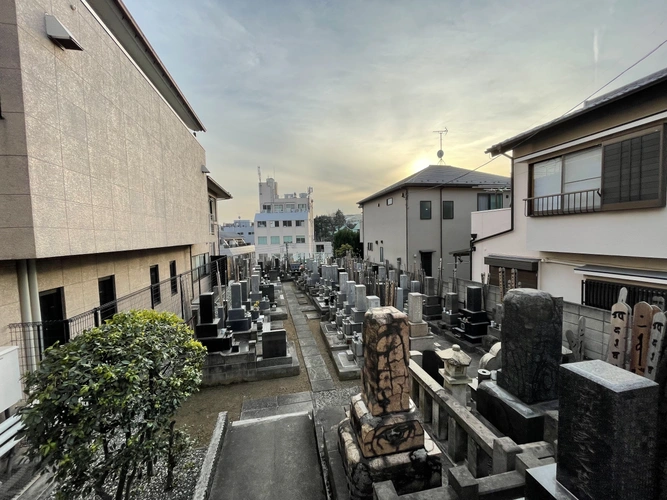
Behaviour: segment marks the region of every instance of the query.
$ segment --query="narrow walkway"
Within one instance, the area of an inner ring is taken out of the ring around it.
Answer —
[[[256,419],[240,420],[233,423],[225,437],[221,454],[215,470],[215,477],[209,496],[209,500],[326,500],[311,412],[301,412]]]
[[[308,321],[300,307],[295,292],[293,283],[288,283],[283,286],[283,294],[295,328],[304,361],[308,374],[313,393],[331,390],[335,387],[332,377],[318,348],[314,337],[308,325]]]

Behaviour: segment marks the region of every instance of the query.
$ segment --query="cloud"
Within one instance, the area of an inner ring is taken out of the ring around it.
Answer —
[[[460,2],[435,0],[413,2],[369,0],[364,2],[293,0],[280,1],[199,0],[184,7],[175,0],[125,0],[129,8],[209,131],[198,136],[207,152],[207,163],[215,178],[235,195],[220,206],[225,218],[253,218],[257,203],[257,165],[261,165],[264,178],[275,173],[281,192],[302,191],[313,185],[316,213],[358,211],[354,202],[414,172],[415,164],[437,163],[438,135],[431,132],[444,126],[450,130],[444,141],[445,158],[449,164],[472,169],[489,159],[483,152],[488,146],[558,116],[595,89],[596,76],[604,83],[641,56],[646,49],[627,40],[641,40],[642,32],[657,26],[655,11],[664,8],[658,0],[647,0],[637,6],[600,0],[537,2],[524,0]],[[636,67],[620,85],[667,65],[664,51]],[[481,171],[509,174],[509,164],[503,157]],[[593,29],[593,60],[590,56],[591,26],[604,26],[605,57],[600,55],[602,28]]]

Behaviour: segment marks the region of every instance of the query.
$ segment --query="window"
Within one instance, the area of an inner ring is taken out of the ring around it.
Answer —
[[[384,251],[383,247],[379,247],[379,250],[380,262],[384,262]]]
[[[292,227],[292,221],[290,220],[287,220],[283,221],[283,227]]]
[[[254,235],[254,231],[250,231],[246,234],[250,235]]]
[[[393,205],[393,197],[390,197],[386,199],[386,205],[389,206]]]
[[[319,253],[323,253],[324,251],[324,245],[322,244],[317,244],[316,247],[316,252]]]
[[[503,204],[503,197],[502,193],[478,193],[477,198],[477,211],[492,210],[502,208]],[[448,218],[453,218],[453,202],[449,202],[452,203],[452,216]],[[443,214],[444,212],[444,203],[447,202],[443,202]]]
[[[536,163],[532,167],[532,199],[532,206],[527,207],[530,215],[538,215],[546,213],[572,213],[592,211],[600,206],[600,198],[596,192],[600,189],[601,171],[601,147],[594,147]],[[497,208],[502,208],[502,202]]]
[[[295,204],[293,203],[289,203],[285,204],[285,211],[288,212],[294,212],[295,210]]]
[[[176,275],[177,275],[176,265],[176,261],[170,261],[169,267],[170,269],[170,274],[171,282],[170,280],[171,290],[171,294],[174,295],[179,292],[178,291],[178,287]]]
[[[278,204],[274,205],[274,212],[278,213],[282,213],[283,211],[283,205],[281,204]]]
[[[367,245],[367,249],[368,251],[372,251],[373,249],[373,244],[372,242],[368,242]]]
[[[658,288],[652,288],[643,283],[636,285],[632,285],[601,280],[585,279],[582,283],[582,289],[581,304],[608,310],[617,302],[619,293],[621,288],[625,287],[628,292],[626,302],[632,309],[636,303],[643,301],[652,303],[654,297],[658,296],[667,299],[667,290]]]
[[[283,243],[289,243],[289,244],[293,243],[293,237],[291,236],[284,236],[283,239]]]
[[[271,237],[270,241],[272,245],[279,245],[280,243],[280,236],[271,236],[270,239]]]
[[[454,219],[454,202],[452,201],[443,201],[442,211],[443,215],[442,219]],[[478,200],[478,206],[479,204],[479,198]]]
[[[420,219],[423,220],[430,220],[431,218],[431,201],[420,201]]]
[[[262,207],[262,211],[268,213],[269,213],[273,210],[271,210],[271,205],[269,204],[264,204]]]
[[[307,204],[298,204],[298,211],[307,211]]]
[[[155,308],[155,306],[161,304],[161,292],[159,282],[159,265],[155,265],[150,267],[149,271],[150,275],[151,291],[151,308]]]
[[[643,132],[633,137],[629,137],[623,140],[603,145],[603,158],[602,205],[606,208],[635,208],[664,206],[661,172],[661,130],[654,130],[649,133]]]
[[[260,228],[266,228],[267,226],[267,221],[258,221],[257,223],[257,227]]]
[[[305,236],[298,236],[297,234],[296,238],[296,242],[297,244],[302,243],[300,244],[305,244]]]
[[[111,318],[117,313],[117,306],[115,288],[115,278],[114,274],[109,276],[98,279],[98,286],[100,306],[100,319],[103,321]]]
[[[294,221],[296,222],[296,227],[302,227],[304,226],[304,222],[306,222],[303,220],[298,220]]]
[[[279,227],[279,221],[269,221],[269,227],[272,228]]]
[[[205,253],[203,254],[196,255],[191,258],[191,267],[193,271],[193,280],[195,281],[202,277],[208,275],[208,266],[207,268],[209,253]]]
[[[258,239],[258,245],[266,245],[267,243],[267,237],[265,236],[259,236]]]

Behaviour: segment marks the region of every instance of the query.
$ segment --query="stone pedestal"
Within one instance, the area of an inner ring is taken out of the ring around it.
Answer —
[[[562,365],[560,372],[560,395],[558,438],[558,456],[557,481],[581,500],[604,498],[610,500],[653,499],[656,491],[656,454],[658,385],[644,378],[599,360]]]
[[[558,369],[561,358],[562,332],[562,300],[554,298],[546,292],[533,289],[512,289],[506,295],[503,302],[504,314],[502,356],[502,370],[498,376],[498,385],[528,404],[555,399],[558,397]]]

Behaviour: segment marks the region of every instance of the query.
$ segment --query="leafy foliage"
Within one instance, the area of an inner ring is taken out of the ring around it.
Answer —
[[[334,233],[333,242],[334,255],[337,257],[343,257],[348,250],[351,251],[353,256],[361,256],[363,251],[363,246],[360,241],[360,234],[346,227]]]
[[[193,338],[192,330],[173,314],[147,310],[117,314],[103,325],[85,332],[67,344],[50,347],[37,370],[27,376],[28,403],[21,411],[25,427],[23,433],[30,448],[29,455],[40,460],[41,466],[52,468],[59,487],[58,498],[91,497],[96,494],[99,498],[121,500],[130,498],[132,481],[144,474],[150,477],[156,462],[164,459],[173,470],[187,437],[174,428],[172,417],[185,399],[198,389],[206,349]],[[113,497],[106,489],[109,483],[115,485]]]
[[[332,241],[337,230],[346,224],[346,219],[344,213],[339,209],[333,214],[316,216],[314,219],[314,226],[315,240],[325,242]]]

